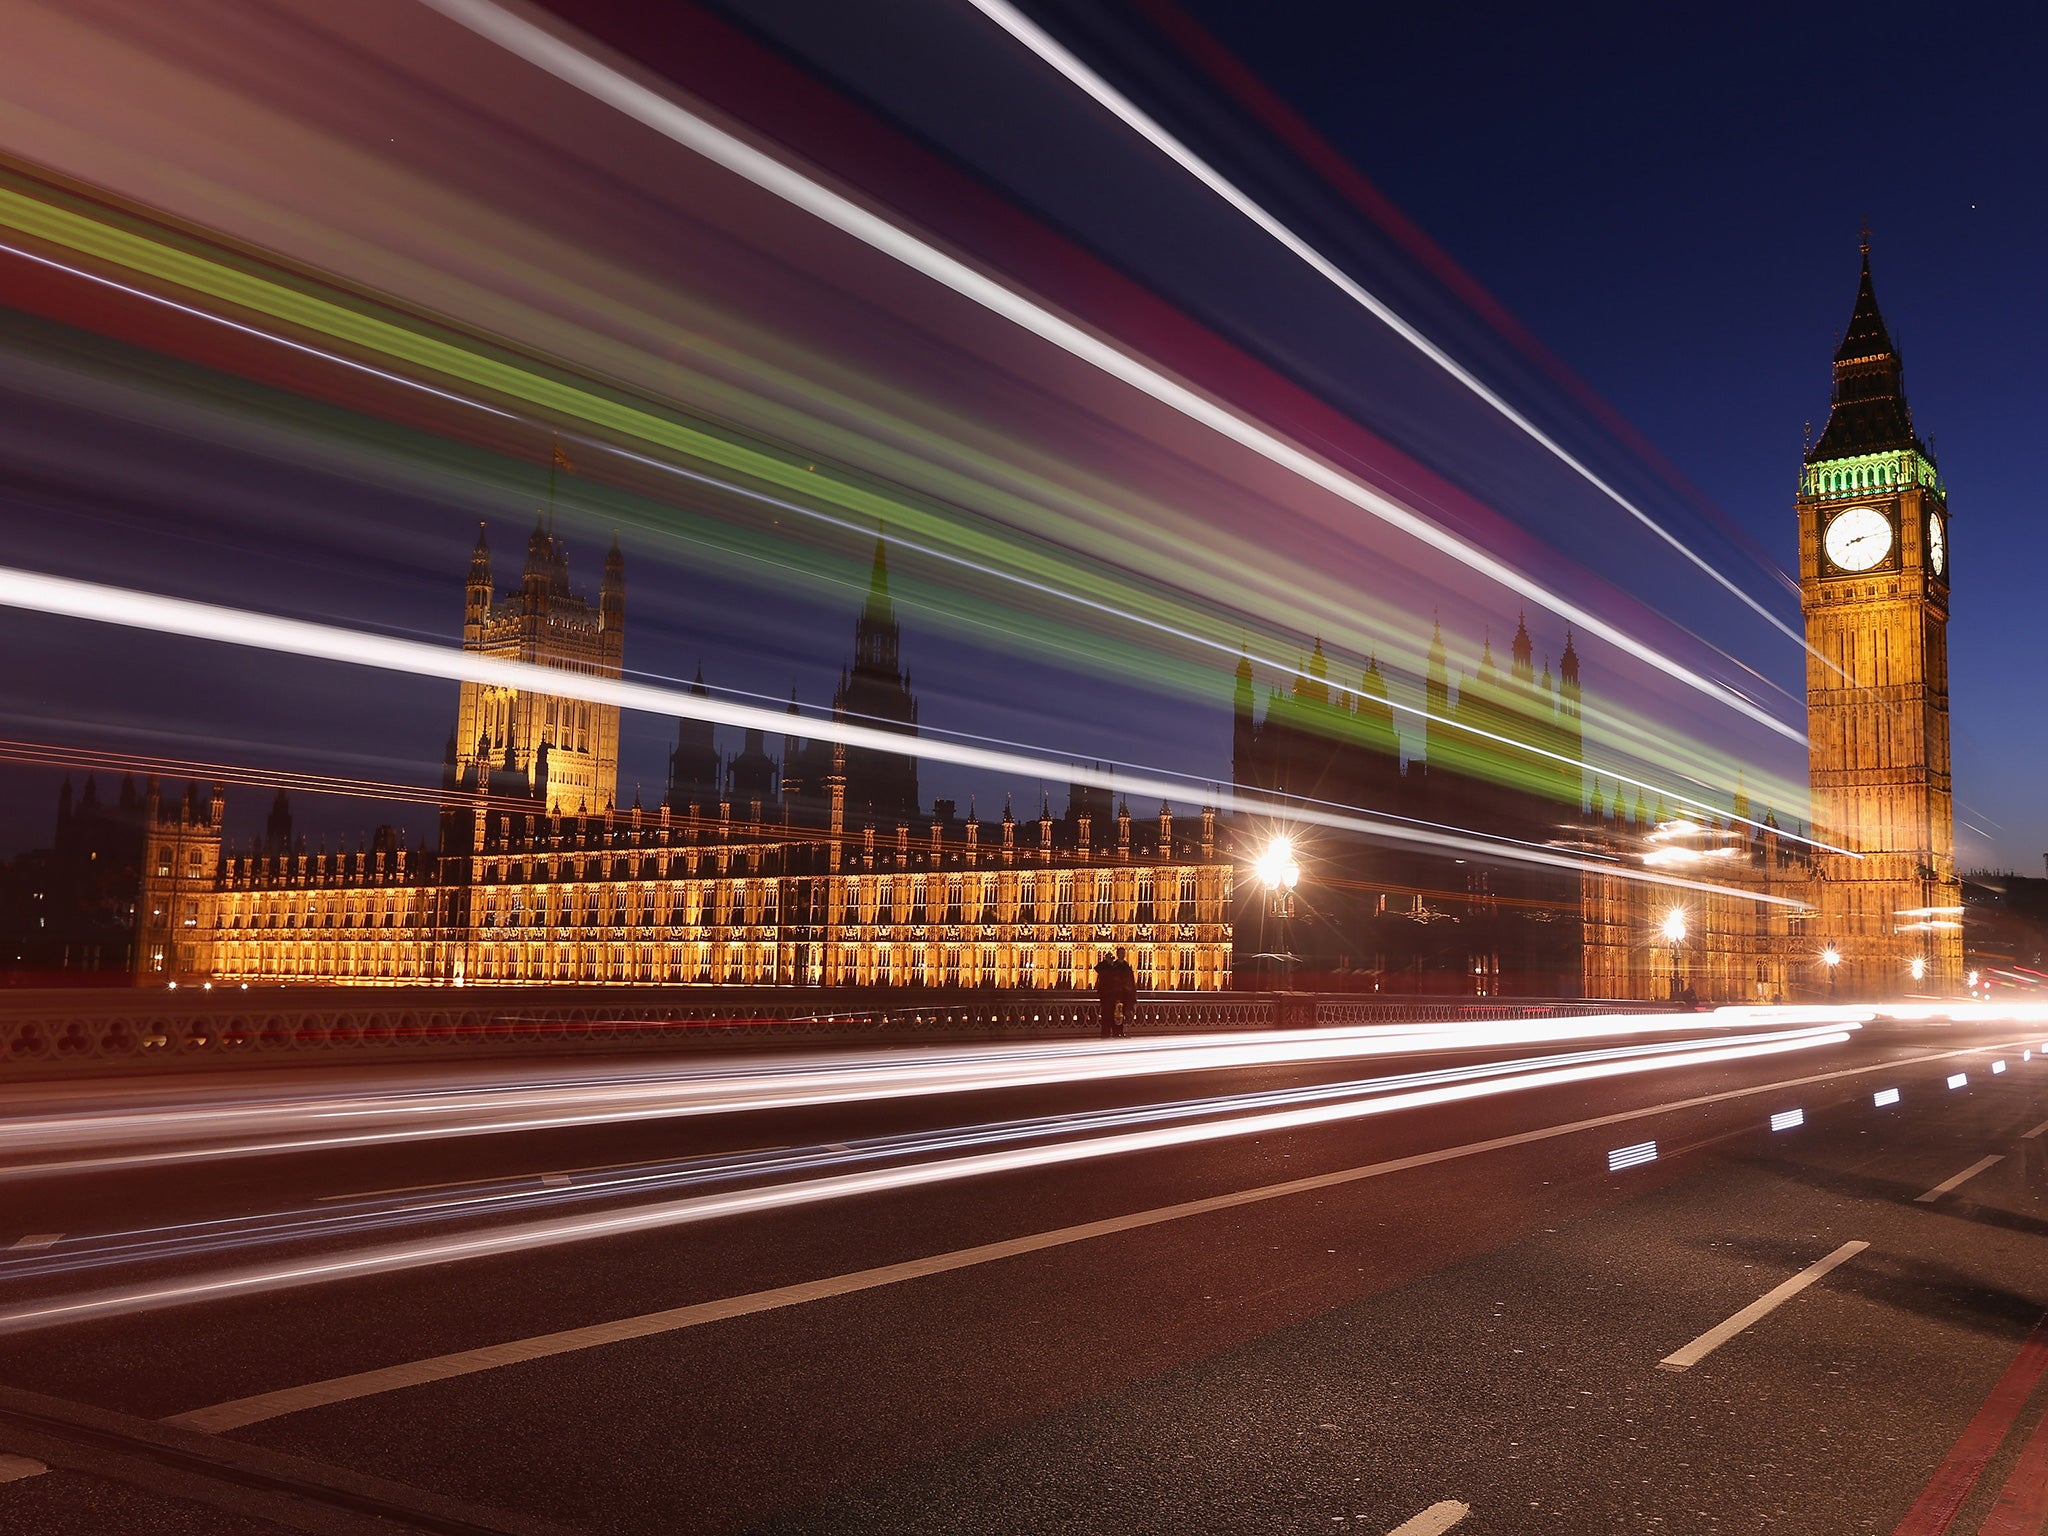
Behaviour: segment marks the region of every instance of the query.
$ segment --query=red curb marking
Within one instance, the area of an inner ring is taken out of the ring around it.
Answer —
[[[2038,1321],[2005,1371],[1893,1534],[1897,1536],[1943,1536],[2044,1373],[2048,1373],[2048,1314]]]
[[[2039,1536],[2048,1520],[2048,1415],[2037,1424],[1980,1531],[1980,1536]]]

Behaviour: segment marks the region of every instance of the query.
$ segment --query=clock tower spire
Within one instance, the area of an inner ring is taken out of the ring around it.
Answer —
[[[1961,983],[1961,901],[1954,860],[1946,626],[1950,609],[1946,493],[1931,454],[1917,435],[1905,397],[1902,363],[1875,299],[1866,230],[1860,281],[1852,316],[1833,362],[1833,397],[1825,429],[1806,454],[1799,487],[1800,579],[1806,635],[1811,785],[1816,836],[1842,850],[1821,860],[1814,949],[1832,946],[1842,959],[1832,988],[1842,1000],[1956,991]]]

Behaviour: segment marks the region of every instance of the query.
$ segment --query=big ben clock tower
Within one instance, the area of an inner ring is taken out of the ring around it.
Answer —
[[[1833,364],[1833,400],[1824,432],[1807,453],[1798,500],[1801,593],[1806,635],[1811,784],[1816,837],[1847,851],[1823,857],[1815,887],[1816,940],[1838,956],[1829,986],[1843,1000],[1958,991],[1961,983],[1961,900],[1954,859],[1946,625],[1949,611],[1949,530],[1944,488],[1931,455],[1917,436],[1904,396],[1901,361],[1874,298],[1866,234],[1856,307]]]

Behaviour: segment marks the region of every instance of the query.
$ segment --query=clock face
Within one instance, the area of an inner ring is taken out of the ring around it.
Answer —
[[[1890,521],[1880,512],[1870,507],[1854,507],[1839,513],[1828,523],[1824,541],[1827,557],[1838,569],[1854,572],[1868,570],[1883,560],[1891,549],[1893,537]]]
[[[1939,513],[1930,511],[1928,515],[1927,542],[1929,564],[1934,574],[1944,575],[1946,559],[1945,533]]]

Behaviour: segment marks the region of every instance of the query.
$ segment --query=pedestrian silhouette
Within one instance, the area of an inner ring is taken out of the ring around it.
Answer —
[[[1116,986],[1117,1034],[1126,1034],[1135,1018],[1138,991],[1136,974],[1128,960],[1124,949],[1120,947],[1116,950],[1114,959]]]
[[[1117,956],[1105,951],[1099,958],[1095,968],[1095,987],[1099,1008],[1102,1038],[1117,1038],[1124,1035],[1123,991]]]

